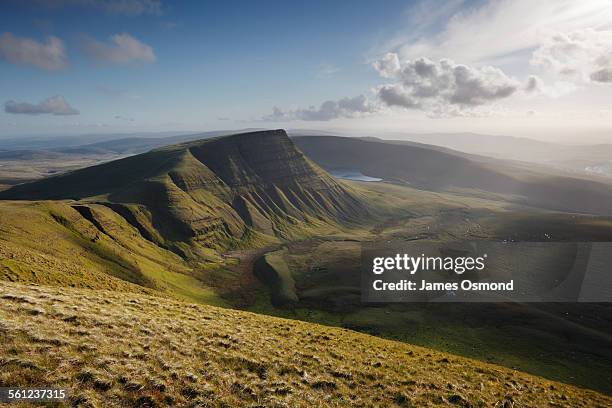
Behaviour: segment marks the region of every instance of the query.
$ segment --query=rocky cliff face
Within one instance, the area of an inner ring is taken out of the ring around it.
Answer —
[[[240,134],[170,146],[139,155],[35,182],[18,186],[0,194],[0,198],[33,200],[70,199],[78,201],[79,206],[102,204],[113,210],[138,229],[143,237],[188,256],[196,248],[225,248],[239,245],[246,239],[268,240],[281,238],[294,238],[322,225],[336,225],[357,220],[367,212],[358,195],[348,187],[339,183],[297,149],[282,129]],[[91,217],[95,217],[95,211],[81,211]]]

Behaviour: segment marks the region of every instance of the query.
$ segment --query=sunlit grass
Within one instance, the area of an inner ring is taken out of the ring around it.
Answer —
[[[50,386],[71,388],[70,403],[93,406],[241,406],[448,406],[518,406],[535,407],[558,406],[610,406],[612,399],[591,391],[549,381],[515,371],[419,347],[335,328],[131,293],[45,287],[5,283],[0,288],[0,383],[4,386]]]

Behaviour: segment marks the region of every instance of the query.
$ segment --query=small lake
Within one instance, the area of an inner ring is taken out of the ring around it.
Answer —
[[[341,179],[370,182],[379,182],[384,179],[373,177],[367,176],[360,172],[355,170],[333,170],[329,173],[335,177]]]

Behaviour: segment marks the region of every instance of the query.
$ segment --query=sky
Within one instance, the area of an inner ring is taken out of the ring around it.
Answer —
[[[574,143],[612,143],[612,2],[608,0],[564,0],[332,1],[272,1],[56,0],[3,0],[0,11],[0,136],[182,131],[251,128],[321,129],[358,134],[470,132],[530,137],[544,140]]]

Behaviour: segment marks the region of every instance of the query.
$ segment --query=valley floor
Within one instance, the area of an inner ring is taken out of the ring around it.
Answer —
[[[275,305],[270,299],[279,298],[273,283],[268,291],[252,287],[248,293],[258,293],[247,309],[256,312],[351,329],[513,368],[551,379],[612,394],[612,307],[608,304],[581,303],[529,304],[362,304],[361,299],[361,244],[366,241],[411,243],[418,240],[438,242],[469,240],[557,242],[594,241],[612,242],[611,218],[558,213],[508,205],[505,201],[487,200],[455,194],[429,192],[385,183],[351,183],[352,187],[361,189],[371,202],[384,202],[395,210],[395,216],[385,218],[370,229],[367,237],[346,236],[322,237],[284,245],[282,255],[292,278],[281,288],[293,287],[298,300],[285,305]],[[283,271],[278,277],[288,276]]]
[[[381,339],[347,330],[132,293],[25,285],[3,282],[0,288],[0,385],[69,387],[69,403],[81,406],[119,407],[166,406],[211,406],[224,407],[247,406],[354,406],[593,407],[612,406],[612,398],[595,392],[547,380],[513,370],[399,342]]]

